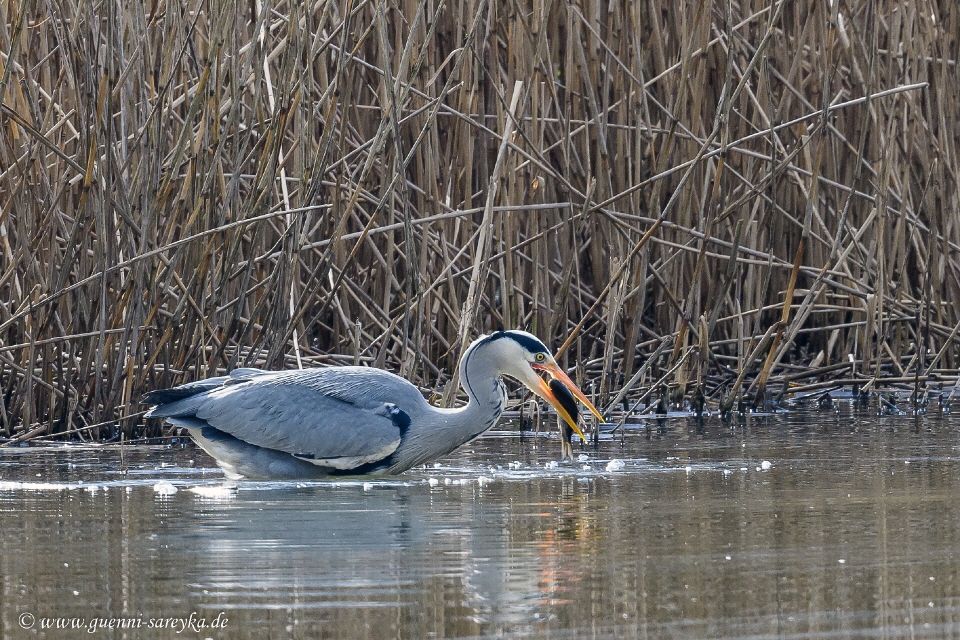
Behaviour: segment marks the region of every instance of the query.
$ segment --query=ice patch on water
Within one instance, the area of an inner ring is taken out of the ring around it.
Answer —
[[[161,481],[156,483],[153,487],[154,492],[161,496],[173,495],[179,490],[171,482],[164,480]]]
[[[0,481],[0,491],[13,491],[17,490],[38,491],[57,491],[87,488],[80,484],[68,484],[60,483],[38,482],[4,481]]]
[[[236,485],[200,485],[189,489],[190,492],[203,498],[217,500],[232,499],[236,497],[237,488]]]
[[[606,467],[606,471],[619,471],[624,469],[626,465],[624,461],[619,459],[614,459],[607,463]]]

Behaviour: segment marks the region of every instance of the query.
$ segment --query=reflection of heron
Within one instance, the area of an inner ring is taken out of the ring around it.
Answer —
[[[561,436],[561,460],[573,460],[572,445],[572,435],[574,431],[585,441],[582,433],[576,426],[580,413],[574,395],[564,382],[558,379],[550,379],[549,387],[553,394],[558,415],[563,419],[559,421]]]
[[[229,477],[272,478],[306,478],[333,475],[363,475],[396,474],[444,455],[493,426],[503,410],[507,394],[500,376],[512,376],[551,404],[582,438],[582,433],[538,371],[548,372],[599,417],[598,411],[559,366],[540,340],[523,331],[502,331],[473,341],[460,362],[461,383],[470,398],[466,407],[442,410],[429,405],[414,385],[393,374],[375,368],[342,367],[276,372],[240,368],[224,376],[148,393],[143,402],[155,405],[145,417],[166,418],[168,423],[187,428],[199,445],[216,459]]]

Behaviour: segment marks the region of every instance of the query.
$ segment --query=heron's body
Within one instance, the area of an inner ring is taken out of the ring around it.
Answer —
[[[522,332],[502,332],[476,340],[468,349],[461,362],[461,380],[470,400],[464,408],[444,409],[431,406],[413,384],[387,371],[363,367],[340,367],[274,372],[240,368],[231,374],[149,394],[144,401],[156,405],[145,416],[165,419],[171,424],[184,427],[232,478],[306,479],[336,475],[370,475],[395,474],[443,456],[492,427],[500,417],[507,398],[501,375],[513,376],[541,395],[548,389],[534,369],[556,365],[537,365],[545,348],[535,337]]]

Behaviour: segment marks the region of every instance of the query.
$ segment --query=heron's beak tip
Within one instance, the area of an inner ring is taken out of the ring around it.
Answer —
[[[568,415],[565,418],[575,433],[579,436],[581,440],[585,443],[587,442],[587,438],[582,431],[577,425],[574,419]],[[572,454],[571,457],[572,460]]]

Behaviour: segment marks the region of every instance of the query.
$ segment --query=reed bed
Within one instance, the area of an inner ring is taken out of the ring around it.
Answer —
[[[956,3],[933,0],[701,0],[616,2],[389,0],[90,2],[83,0],[2,0],[0,14],[0,434],[14,441],[52,436],[102,440],[160,433],[140,419],[142,393],[241,366],[274,368],[359,363],[390,368],[451,403],[455,364],[472,336],[501,328],[525,328],[557,347],[562,361],[605,407],[652,397],[729,410],[783,393],[813,393],[827,385],[955,384],[960,357],[960,224],[958,195],[960,12]]]

